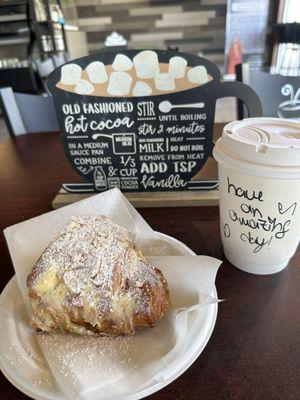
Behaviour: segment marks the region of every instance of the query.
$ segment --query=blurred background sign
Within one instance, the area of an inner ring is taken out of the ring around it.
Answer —
[[[265,50],[265,45],[267,28],[267,24],[269,12],[269,0],[228,0],[227,5],[226,33],[225,48],[225,68],[227,75],[235,76],[235,65],[245,62],[261,66],[263,63],[263,57]]]

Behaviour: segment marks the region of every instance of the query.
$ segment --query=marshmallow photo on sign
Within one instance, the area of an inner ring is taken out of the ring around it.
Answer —
[[[59,124],[64,150],[70,162],[77,172],[94,186],[89,190],[102,191],[116,187],[126,192],[168,191],[208,189],[217,188],[217,180],[204,173],[200,181],[194,178],[211,156],[213,145],[213,126],[216,100],[220,97],[235,96],[244,100],[252,115],[259,115],[261,109],[259,100],[252,89],[238,82],[220,83],[220,71],[214,64],[203,58],[189,54],[172,51],[152,50],[106,50],[99,53],[74,60],[58,68],[49,76],[48,86],[53,98]]]
[[[100,61],[94,61],[90,63],[83,69],[73,62],[62,67],[61,80],[57,83],[57,87],[67,91],[79,94],[90,94],[94,96],[114,96],[118,97],[125,96],[129,97],[134,96],[147,96],[160,94],[188,89],[202,85],[214,79],[203,65],[194,67],[189,66],[186,58],[179,56],[170,57],[169,62],[160,62],[156,51],[145,50],[137,53],[132,59],[126,55],[119,53],[116,54],[111,65],[106,65]],[[93,89],[87,90],[87,93],[83,93],[75,86],[83,80],[88,81]]]

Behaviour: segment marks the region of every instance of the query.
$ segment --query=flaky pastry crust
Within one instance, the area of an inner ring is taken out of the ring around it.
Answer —
[[[167,283],[161,271],[150,265],[135,247],[133,238],[125,229],[117,225],[105,216],[72,217],[69,224],[64,227],[45,250],[27,278],[27,283],[29,290],[29,296],[32,307],[32,317],[31,324],[38,330],[49,332],[71,332],[79,334],[96,334],[108,336],[115,336],[131,334],[139,327],[152,326],[162,318],[169,306],[169,295]]]

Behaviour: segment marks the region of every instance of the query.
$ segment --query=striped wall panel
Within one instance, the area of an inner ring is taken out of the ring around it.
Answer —
[[[203,55],[215,62],[222,68],[223,66],[226,17],[226,0],[183,0],[179,1],[169,0],[75,0],[77,9],[79,27],[86,32],[90,52],[98,51],[103,47],[106,36],[114,30],[122,34],[127,39],[129,48],[167,48],[168,46],[177,47],[182,51]]]

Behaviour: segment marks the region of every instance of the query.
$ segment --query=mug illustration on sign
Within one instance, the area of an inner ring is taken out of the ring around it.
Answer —
[[[192,55],[171,51],[133,50],[112,51],[108,50],[72,61],[58,68],[49,76],[48,87],[53,97],[65,152],[73,167],[88,181],[94,183],[95,190],[101,191],[108,187],[116,186],[125,191],[168,191],[194,189],[192,178],[204,165],[211,154],[213,146],[213,126],[216,100],[221,97],[234,96],[244,101],[251,116],[261,116],[261,105],[258,98],[252,89],[239,82],[220,82],[220,73],[217,67],[205,59]]]
[[[282,95],[286,96],[290,96],[290,99],[279,104],[277,113],[280,118],[300,118],[300,88],[298,88],[296,93],[292,84],[285,84],[281,89],[281,91]]]

